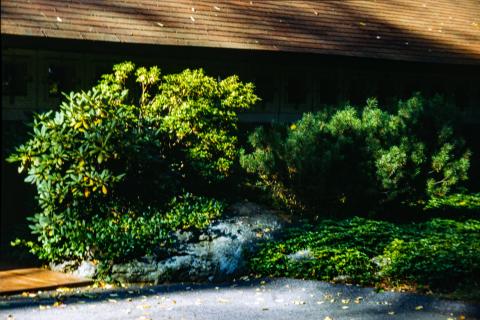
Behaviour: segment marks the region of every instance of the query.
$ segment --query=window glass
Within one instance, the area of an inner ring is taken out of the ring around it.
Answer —
[[[13,97],[18,96],[27,96],[28,88],[28,75],[27,64],[21,62],[5,61],[2,60],[2,95],[7,96]]]
[[[287,103],[293,105],[297,108],[302,104],[307,104],[307,82],[305,78],[303,77],[290,76],[287,81]]]
[[[331,77],[327,77],[317,78],[318,84],[317,83],[318,89],[318,105],[336,105],[339,91],[337,77],[333,76]]]
[[[77,77],[74,66],[53,63],[48,65],[47,70],[47,80],[48,98],[57,98],[61,97],[61,93],[64,92],[68,93],[78,87],[79,83],[75,83],[81,80]]]
[[[356,106],[362,106],[366,104],[367,99],[376,95],[377,88],[377,84],[373,77],[357,76],[352,78],[349,84],[348,101],[349,99],[350,103]]]
[[[255,93],[262,99],[260,103],[259,104],[262,108],[266,108],[268,104],[270,104],[274,102],[275,90],[275,80],[273,77],[265,76],[259,76],[254,80],[255,88]]]

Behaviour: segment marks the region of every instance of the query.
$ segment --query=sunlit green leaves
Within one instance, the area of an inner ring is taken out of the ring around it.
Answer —
[[[72,259],[94,255],[107,259],[115,259],[140,252],[142,245],[154,245],[148,242],[136,243],[121,236],[120,232],[130,225],[137,231],[135,239],[149,233],[144,225],[154,216],[144,217],[145,211],[160,216],[166,209],[165,218],[172,221],[154,224],[151,231],[163,234],[174,228],[186,229],[203,227],[220,213],[222,208],[213,201],[187,196],[175,206],[169,202],[189,190],[194,179],[206,184],[221,180],[228,176],[237,157],[237,139],[235,133],[238,110],[249,108],[258,99],[253,92],[253,85],[241,83],[235,75],[220,82],[204,74],[203,70],[186,70],[182,73],[162,76],[158,67],[137,68],[130,61],[113,66],[113,73],[105,75],[91,90],[64,94],[65,99],[56,112],[51,111],[35,115],[32,136],[9,157],[9,161],[19,163],[19,172],[26,173],[25,182],[36,185],[38,205],[42,211],[32,219],[33,230],[39,235],[38,242],[30,246],[33,252],[47,260]],[[124,254],[113,248],[118,246],[116,235],[125,244],[122,249],[131,245],[137,248]],[[91,234],[105,232],[102,247],[96,244]],[[119,217],[112,215],[112,207],[116,208]],[[125,226],[115,230],[116,224]],[[111,253],[102,252],[102,248]]]

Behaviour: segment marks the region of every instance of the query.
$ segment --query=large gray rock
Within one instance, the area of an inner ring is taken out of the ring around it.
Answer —
[[[97,266],[91,261],[83,261],[79,264],[78,262],[72,261],[66,261],[57,265],[52,263],[49,265],[50,269],[54,271],[68,273],[83,278],[91,279],[95,277],[97,270]]]
[[[178,233],[173,235],[176,239],[176,246],[170,250],[167,258],[149,257],[113,266],[112,273],[115,280],[126,282],[153,282],[180,281],[225,280],[240,275],[246,271],[246,254],[254,252],[260,242],[274,237],[283,226],[285,222],[275,212],[249,202],[242,202],[234,205],[230,208],[225,218],[213,223],[200,234],[196,236]]]

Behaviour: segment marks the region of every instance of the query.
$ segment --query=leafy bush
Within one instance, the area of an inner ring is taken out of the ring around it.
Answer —
[[[370,209],[377,204],[390,202],[414,204],[423,203],[431,197],[441,197],[447,195],[468,177],[470,151],[466,150],[463,141],[455,135],[455,108],[438,97],[428,101],[417,95],[406,101],[400,101],[393,112],[382,110],[374,99],[370,99],[361,111],[349,106],[335,111],[327,110],[313,114],[305,114],[302,119],[287,128],[259,128],[248,138],[253,149],[251,153],[244,152],[241,158],[242,166],[248,171],[257,175],[263,185],[269,189],[278,201],[294,209],[341,208],[348,209]]]
[[[480,258],[478,254],[480,247],[480,220],[469,220],[462,222],[444,219],[435,219],[419,224],[396,225],[391,223],[371,220],[356,217],[336,222],[326,220],[313,227],[304,226],[290,230],[284,239],[263,244],[262,248],[250,260],[250,265],[253,272],[267,276],[290,276],[305,278],[326,280],[343,279],[347,281],[366,284],[389,284],[393,285],[408,284],[422,285],[435,290],[453,291],[462,283],[469,283],[479,285],[477,276],[480,271]]]
[[[38,202],[41,211],[32,219],[34,232],[38,235],[38,243],[31,244],[32,250],[42,258],[53,260],[84,257],[92,253],[95,258],[118,258],[132,254],[173,228],[203,227],[218,212],[218,203],[204,200],[167,205],[170,199],[190,191],[200,194],[211,185],[228,177],[237,156],[235,135],[238,110],[249,108],[258,98],[254,95],[252,83],[242,84],[235,75],[219,82],[205,75],[202,70],[186,70],[181,73],[161,77],[159,67],[137,68],[130,61],[114,66],[112,74],[104,75],[97,85],[90,90],[68,94],[58,110],[35,115],[31,139],[17,149],[7,160],[19,163],[19,171],[28,173],[25,181],[36,185]],[[131,227],[128,235],[123,231]],[[165,218],[171,222],[165,226]],[[81,230],[92,231],[83,234]],[[127,253],[119,253],[120,248]]]
[[[38,242],[17,240],[15,244],[23,244],[30,248],[31,252],[44,260],[55,262],[60,262],[64,260],[95,259],[106,262],[117,262],[152,253],[155,248],[169,245],[171,240],[170,233],[180,229],[200,229],[206,227],[210,221],[220,217],[224,207],[223,202],[204,197],[198,197],[187,193],[183,196],[173,198],[163,213],[156,208],[141,206],[136,207],[132,206],[123,209],[115,203],[105,204],[104,212],[90,216],[82,215],[75,215],[71,212],[49,216],[39,213],[30,218],[32,233],[38,236]]]

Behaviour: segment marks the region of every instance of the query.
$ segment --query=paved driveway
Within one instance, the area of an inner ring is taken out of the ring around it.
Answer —
[[[64,292],[60,290],[28,296],[24,295],[1,297],[0,308],[0,319],[55,319],[78,320],[135,319],[139,320],[156,319],[214,320],[285,319],[301,320],[306,319],[432,319],[480,319],[480,305],[435,299],[430,297],[410,294],[386,292],[377,294],[373,289],[342,285],[333,285],[325,282],[284,279],[269,280],[241,281],[233,284],[215,285],[203,285],[191,284],[138,287],[104,290],[83,289]]]

